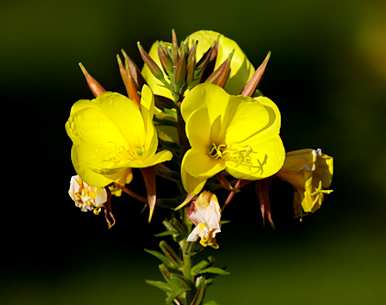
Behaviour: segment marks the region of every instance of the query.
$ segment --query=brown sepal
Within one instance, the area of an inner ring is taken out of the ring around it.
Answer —
[[[254,74],[250,80],[248,81],[243,90],[241,94],[241,95],[246,96],[252,96],[254,93],[261,80],[264,73],[270,57],[270,53],[269,51],[267,55],[261,64],[256,70]]]
[[[268,221],[271,227],[275,228],[274,222],[273,222],[272,218],[270,200],[269,195],[269,191],[270,181],[267,177],[267,179],[263,179],[258,181],[256,181],[256,191],[258,198],[260,206],[261,216],[262,214],[263,225],[267,221]]]
[[[89,88],[94,96],[96,97],[100,95],[106,91],[98,81],[90,75],[82,63],[78,63],[79,66],[85,78]]]
[[[150,222],[152,218],[154,211],[156,203],[156,178],[155,174],[154,167],[150,167],[146,168],[142,168],[141,170],[144,180],[147,193],[147,202],[149,209],[149,213],[148,222]]]

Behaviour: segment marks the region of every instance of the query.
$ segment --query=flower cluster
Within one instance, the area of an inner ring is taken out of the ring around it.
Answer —
[[[190,35],[179,44],[173,31],[172,43],[161,41],[155,42],[148,53],[138,44],[139,51],[145,63],[141,72],[123,50],[124,64],[117,54],[120,73],[127,91],[127,97],[121,94],[107,91],[80,65],[95,99],[89,100],[80,100],[73,105],[66,126],[66,130],[73,143],[71,156],[79,185],[86,185],[109,192],[122,189],[133,180],[132,168],[141,168],[148,192],[149,220],[152,216],[156,202],[155,176],[165,170],[166,164],[155,166],[175,158],[173,170],[180,169],[180,181],[187,194],[180,207],[192,202],[192,206],[209,196],[197,197],[204,188],[208,179],[217,178],[221,185],[231,191],[225,203],[228,204],[239,185],[248,181],[256,181],[264,219],[271,221],[265,180],[271,177],[278,177],[294,186],[294,206],[295,216],[316,211],[321,205],[325,195],[331,192],[329,188],[333,171],[332,158],[324,154],[320,150],[306,149],[286,153],[280,135],[281,116],[277,105],[267,97],[260,95],[257,89],[269,59],[270,53],[256,70],[236,42],[218,33],[211,31],[199,31]],[[83,202],[100,202],[99,192],[89,192],[91,197],[85,201],[70,191],[75,202],[85,211],[94,205]],[[209,232],[205,237],[200,230],[202,240],[210,240]],[[235,185],[228,181],[230,177],[236,179]]]
[[[270,188],[272,179],[281,179],[294,187],[293,205],[295,218],[319,210],[326,194],[333,192],[330,188],[333,172],[333,158],[316,149],[304,149],[286,152],[280,135],[281,115],[278,107],[270,98],[263,96],[258,88],[270,57],[270,52],[256,69],[235,41],[213,31],[199,31],[190,35],[179,43],[173,30],[171,42],[156,41],[148,52],[138,43],[139,52],[144,62],[144,67],[140,70],[125,52],[117,56],[119,71],[126,90],[126,95],[108,91],[79,64],[94,98],[79,100],[73,105],[65,128],[73,144],[71,158],[77,176],[72,177],[69,194],[81,211],[92,211],[97,215],[103,208],[110,227],[115,223],[112,211],[111,195],[120,196],[123,192],[137,200],[147,203],[151,221],[156,205],[167,207],[173,216],[163,222],[167,230],[164,234],[171,235],[181,248],[182,258],[163,242],[160,246],[163,253],[148,251],[162,260],[164,264],[161,270],[169,286],[157,282],[152,285],[164,288],[172,304],[200,304],[206,283],[202,274],[206,272],[224,272],[213,266],[196,274],[190,268],[190,245],[199,240],[201,246],[219,248],[215,238],[221,230],[221,211],[230,203],[237,192],[247,185],[255,186],[263,220],[273,224],[270,206]],[[156,198],[156,179],[157,175],[176,185],[171,191],[172,198]],[[170,274],[181,276],[191,284],[196,284],[192,303],[186,301],[189,295],[182,284],[177,293],[170,282],[175,280]],[[147,194],[146,198],[129,189],[128,185],[135,177],[135,168],[142,173]],[[229,192],[221,207],[215,191],[222,188]],[[202,265],[210,265],[209,261]]]

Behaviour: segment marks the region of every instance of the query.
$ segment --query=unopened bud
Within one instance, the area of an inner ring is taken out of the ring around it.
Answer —
[[[78,63],[79,66],[87,82],[89,88],[94,96],[96,97],[100,95],[106,91],[98,81],[90,75],[82,63]]]
[[[241,94],[241,95],[246,96],[252,96],[255,92],[258,85],[265,71],[267,65],[270,58],[271,52],[268,52],[268,53],[265,58],[261,64],[256,70],[252,77],[247,83],[244,88]]]
[[[164,77],[163,73],[161,69],[156,63],[148,54],[142,47],[140,43],[138,41],[137,45],[141,56],[143,60],[150,70],[153,75],[158,79],[162,81],[164,81]]]

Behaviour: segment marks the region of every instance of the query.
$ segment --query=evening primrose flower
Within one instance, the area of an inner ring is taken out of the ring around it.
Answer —
[[[230,73],[229,78],[225,85],[224,89],[231,94],[240,94],[246,83],[254,74],[255,70],[252,64],[248,59],[242,50],[235,41],[215,31],[201,30],[193,33],[188,36],[185,40],[190,48],[197,40],[197,43],[196,59],[198,62],[208,49],[218,40],[218,51],[215,66],[215,70],[227,59],[232,52],[234,51],[230,65]]]
[[[319,209],[323,201],[325,194],[329,194],[333,191],[328,189],[331,185],[333,172],[333,158],[327,155],[322,153],[320,149],[304,149],[288,152],[284,165],[277,175],[282,179],[290,183],[295,188],[294,202],[295,216],[302,216],[302,210],[307,213],[314,212]]]
[[[188,211],[188,217],[192,222],[196,226],[189,235],[186,241],[192,242],[196,242],[200,237],[200,244],[205,247],[210,246],[214,248],[218,248],[218,245],[216,241],[215,237],[217,233],[221,232],[220,225],[220,220],[221,216],[220,207],[216,195],[208,191],[204,191],[193,201]]]
[[[98,215],[106,202],[108,197],[105,188],[101,187],[97,187],[88,185],[79,175],[71,176],[70,187],[68,192],[71,198],[75,203],[76,206],[81,209],[82,212],[93,211],[94,214]]]
[[[66,130],[73,143],[72,152],[72,162],[77,173],[90,185],[98,187],[103,187],[113,182],[124,184],[130,182],[132,177],[131,168],[145,168],[172,159],[172,154],[166,150],[156,153],[158,142],[156,131],[152,122],[154,105],[153,95],[148,87],[144,85],[141,96],[141,105],[118,93],[106,92],[92,100],[80,100],[73,105],[69,118],[66,124]]]
[[[191,148],[185,154],[182,162],[181,171],[182,180],[185,190],[191,195],[199,194],[207,179],[224,170],[237,179],[252,180],[259,180],[273,175],[282,167],[285,157],[285,151],[279,133],[281,121],[279,109],[271,100],[265,97],[254,98],[242,96],[231,96],[218,86],[207,83],[196,86],[188,93],[182,103],[181,110],[183,118],[186,123],[186,132]]]

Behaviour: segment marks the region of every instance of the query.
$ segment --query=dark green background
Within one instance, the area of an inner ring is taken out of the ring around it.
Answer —
[[[160,229],[156,221],[149,226],[139,203],[116,201],[117,225],[109,232],[102,219],[79,212],[67,196],[68,182],[73,172],[70,160],[70,143],[63,129],[72,103],[78,99],[91,97],[77,65],[80,60],[106,88],[123,92],[114,56],[122,47],[140,64],[135,45],[139,39],[147,49],[156,39],[168,39],[172,27],[181,38],[198,29],[216,30],[237,41],[256,66],[270,49],[272,56],[260,89],[277,103],[282,113],[282,136],[288,150],[309,147],[320,147],[335,158],[334,192],[318,213],[305,219],[301,224],[291,221],[289,216],[291,200],[283,194],[278,194],[273,206],[278,230],[262,228],[255,199],[248,192],[240,196],[223,217],[232,220],[218,237],[221,247],[217,252],[219,264],[228,266],[233,275],[220,279],[209,291],[209,297],[218,301],[220,305],[243,304],[348,304],[386,304],[386,190],[384,176],[386,172],[385,118],[386,114],[386,7],[383,1],[193,1],[189,2],[144,0],[138,1],[3,1],[0,5],[0,78],[3,121],[8,126],[2,131],[6,154],[15,158],[3,175],[9,181],[3,185],[3,203],[1,226],[1,243],[0,304],[4,305],[151,304],[162,304],[162,293],[144,284],[144,278],[157,278],[156,261],[142,252],[143,247],[154,247],[156,242],[152,235]]]

